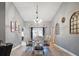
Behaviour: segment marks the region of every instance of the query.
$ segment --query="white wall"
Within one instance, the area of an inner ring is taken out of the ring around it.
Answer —
[[[5,18],[5,29],[6,35],[5,33],[6,38],[5,42],[8,42],[13,43],[14,46],[13,47],[17,46],[18,45],[21,43],[21,28],[19,33],[18,31],[12,32],[10,30],[10,21],[17,21],[18,24],[22,27],[23,27],[23,23],[22,19],[19,14],[17,10],[13,4],[14,3],[8,2],[6,2],[6,11],[5,15],[6,13]]]
[[[5,3],[4,2],[0,2],[0,41],[1,39],[4,43],[5,41]]]
[[[79,11],[79,3],[74,2],[72,3],[73,2],[66,3],[68,2],[64,2],[61,6],[54,18],[53,20],[54,20],[52,23],[52,29],[53,33],[52,36],[53,34],[56,40],[56,44],[64,48],[77,55],[79,55],[79,34],[75,35],[77,34],[70,34],[69,29],[70,31],[70,26],[69,28],[70,24],[70,18],[72,14],[76,11]],[[59,23],[60,27],[60,31],[59,29],[60,33],[59,35],[55,35],[54,31],[55,33],[55,27],[56,23]],[[62,23],[61,20],[62,17],[65,17],[66,18],[65,23]]]

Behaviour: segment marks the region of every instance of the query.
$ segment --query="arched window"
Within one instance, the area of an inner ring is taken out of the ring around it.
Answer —
[[[58,34],[59,34],[59,24],[57,23],[55,27],[55,33]]]
[[[70,33],[73,34],[79,34],[79,11],[78,11],[74,13],[73,13],[70,19]]]

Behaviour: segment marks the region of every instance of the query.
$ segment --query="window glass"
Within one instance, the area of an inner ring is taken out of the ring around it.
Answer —
[[[78,11],[74,13],[73,13],[70,19],[70,33],[73,34],[79,34],[79,11]]]
[[[33,34],[33,39],[34,39],[38,36],[44,37],[43,36],[43,28],[33,28],[32,32]]]

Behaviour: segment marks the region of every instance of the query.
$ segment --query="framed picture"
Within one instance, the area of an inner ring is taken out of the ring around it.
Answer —
[[[18,30],[19,34],[21,30],[21,26],[19,25],[18,25]]]
[[[10,21],[10,31],[13,32],[15,31],[15,22],[14,21]]]
[[[18,22],[15,21],[15,31],[20,32],[20,24],[19,26]]]
[[[15,20],[15,31],[18,31],[18,24]]]

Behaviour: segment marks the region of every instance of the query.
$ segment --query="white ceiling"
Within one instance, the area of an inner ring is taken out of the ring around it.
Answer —
[[[38,8],[39,18],[43,20],[44,21],[51,21],[53,17],[57,11],[61,4],[61,2],[38,2]],[[35,19],[36,15],[35,10],[36,12],[36,6],[37,2],[13,2],[13,3],[19,12],[22,17],[24,21],[33,21]]]

